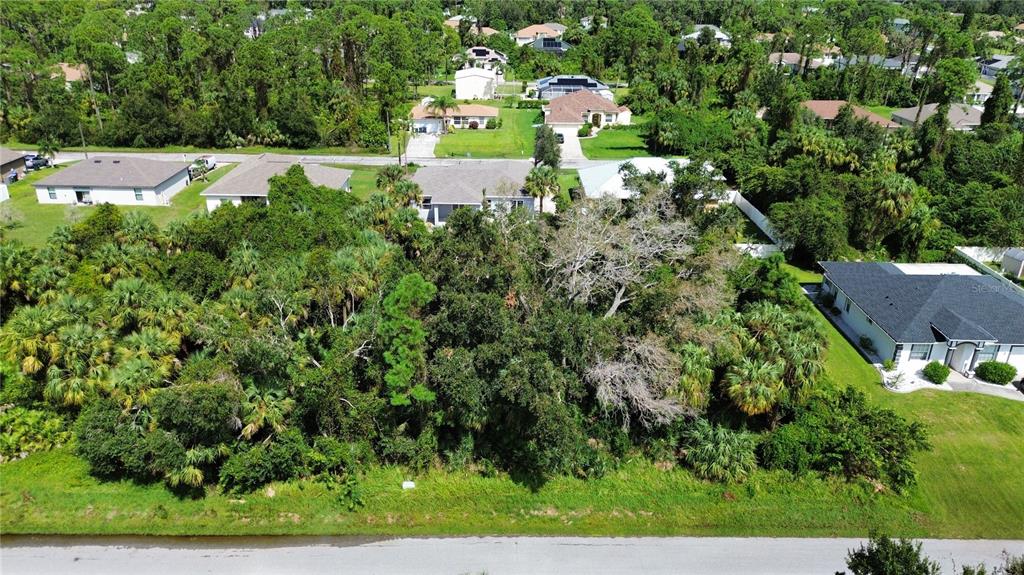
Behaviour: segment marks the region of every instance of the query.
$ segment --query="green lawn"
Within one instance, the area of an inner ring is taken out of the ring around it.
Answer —
[[[24,179],[9,186],[10,200],[4,203],[5,209],[10,209],[21,222],[18,226],[4,232],[4,238],[18,240],[29,246],[41,246],[58,226],[86,216],[94,208],[90,206],[71,206],[59,204],[39,204],[32,183],[53,174],[55,170],[61,170],[65,164],[54,168],[33,172]],[[170,206],[119,206],[124,212],[135,211],[149,214],[157,225],[162,226],[173,220],[193,212],[205,209],[205,203],[199,194],[207,187],[232,169],[233,165],[219,167],[209,174],[209,182],[196,181],[172,197]]]
[[[895,107],[879,105],[873,106],[861,106],[864,108],[882,116],[887,119],[891,119],[891,115],[893,111],[899,109]]]
[[[627,128],[607,129],[599,131],[596,136],[589,138],[584,138],[580,140],[584,155],[589,159],[604,159],[613,160],[652,156],[647,150],[642,137],[642,125],[633,125]]]
[[[567,192],[570,189],[581,185],[579,178],[578,171],[574,169],[560,169],[558,172],[558,181],[560,190]]]
[[[1024,491],[1021,482],[1024,465],[1024,403],[978,394],[923,390],[907,394],[899,394],[885,390],[881,385],[877,372],[862,358],[851,344],[829,323],[828,330],[830,346],[826,368],[831,379],[837,383],[850,385],[862,390],[873,400],[908,418],[915,418],[926,424],[931,434],[932,450],[918,457],[919,484],[908,496],[922,529],[965,538],[1024,538]],[[789,266],[801,282],[820,282],[821,275]]]
[[[417,103],[424,97],[436,97],[445,95],[454,97],[454,84],[443,84],[441,85],[420,85],[416,87],[413,94],[414,98]]]
[[[465,129],[456,129],[454,133],[443,135],[435,149],[435,157],[503,158],[518,159],[532,157],[535,131],[534,125],[541,122],[540,111],[535,109],[522,109],[500,108],[499,115],[502,121],[502,127],[493,130],[479,129],[475,130]]]
[[[366,200],[371,194],[377,190],[376,183],[376,179],[381,166],[373,166],[358,164],[323,164],[329,166],[352,170],[353,173],[350,179],[350,187],[353,195],[362,200]],[[408,167],[409,173],[415,173],[416,167]]]
[[[799,283],[820,283],[822,280],[822,276],[820,272],[806,270],[787,263],[783,263],[782,267],[794,275]]]

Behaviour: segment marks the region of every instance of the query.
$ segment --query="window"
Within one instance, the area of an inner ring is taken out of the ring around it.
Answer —
[[[134,196],[136,201],[143,201],[143,193],[141,189],[139,188],[134,188]]]
[[[56,191],[54,187],[48,187],[47,190],[48,194],[48,198],[51,200],[56,200],[57,196]]]
[[[848,312],[850,311],[851,305],[850,301],[847,297],[845,305],[845,311]]]
[[[609,123],[612,122],[613,122],[614,118],[612,114],[605,114],[605,122]]]
[[[910,360],[925,360],[929,359],[932,346],[929,344],[915,344],[911,346],[910,353]]]
[[[986,361],[991,361],[995,359],[996,354],[997,346],[993,345],[988,345],[986,348],[977,350],[976,355],[976,364]]]
[[[421,207],[425,209],[429,209],[431,207],[432,203],[432,197],[430,196],[424,196],[422,199]]]

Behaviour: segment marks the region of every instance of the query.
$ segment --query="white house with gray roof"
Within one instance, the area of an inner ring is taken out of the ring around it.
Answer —
[[[297,157],[272,154],[261,154],[242,162],[199,194],[205,199],[208,211],[212,211],[221,205],[230,204],[237,206],[244,202],[258,202],[264,204],[269,203],[270,178],[284,174],[293,165],[300,164],[311,183],[318,186],[324,186],[333,190],[348,191],[350,178],[353,172],[349,170],[324,166],[313,163],[301,163]]]
[[[821,292],[833,298],[839,321],[855,333],[855,340],[868,355],[879,361],[893,360],[901,372],[916,373],[931,361],[937,361],[970,378],[979,362],[993,360],[1008,363],[1016,367],[1019,374],[1024,374],[1024,295],[993,277],[982,274],[963,264],[908,264],[861,262],[819,262],[825,272]]]
[[[120,205],[168,206],[172,197],[189,184],[189,164],[184,162],[150,160],[131,156],[102,156],[80,161],[33,184],[40,204],[80,204],[87,205],[105,203]]]
[[[530,211],[534,211],[534,198],[525,193],[523,188],[531,167],[529,163],[506,161],[447,166],[431,166],[419,168],[411,179],[420,186],[423,202],[417,207],[421,218],[428,223],[443,226],[452,212],[459,208],[481,209],[485,205],[495,209],[507,209],[522,207]]]

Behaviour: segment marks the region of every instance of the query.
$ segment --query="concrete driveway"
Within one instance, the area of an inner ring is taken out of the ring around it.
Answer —
[[[432,134],[414,134],[408,141],[407,157],[411,160],[415,159],[434,158],[434,149],[439,140],[439,136]]]
[[[562,134],[564,138],[564,142],[560,145],[561,149],[561,158],[563,161],[570,160],[581,160],[586,159],[583,153],[579,138],[577,134],[577,129],[569,128],[554,128],[555,134]]]

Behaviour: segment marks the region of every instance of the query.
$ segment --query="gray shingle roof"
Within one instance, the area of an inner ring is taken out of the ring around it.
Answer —
[[[897,342],[914,343],[940,342],[948,339],[965,340],[994,340],[1004,343],[1024,343],[1024,297],[995,278],[985,275],[907,275],[893,264],[857,262],[820,262],[828,277],[862,309],[871,319]]]
[[[530,161],[505,161],[503,162],[489,162],[451,166],[431,166],[419,168],[411,179],[419,185],[424,196],[430,197],[433,204],[480,204],[484,196],[505,195],[504,192],[509,191],[515,195],[524,195],[521,190],[531,167]]]
[[[295,157],[271,154],[260,154],[241,163],[202,192],[200,196],[232,196],[267,197],[270,187],[269,178],[283,174],[293,165],[301,162]],[[308,179],[315,185],[336,189],[341,189],[346,186],[353,172],[349,170],[324,166],[317,164],[306,164],[301,165]]]
[[[118,188],[154,188],[187,170],[189,163],[174,161],[161,161],[129,156],[104,156],[82,160],[35,183],[35,187],[60,186],[101,187]]]

